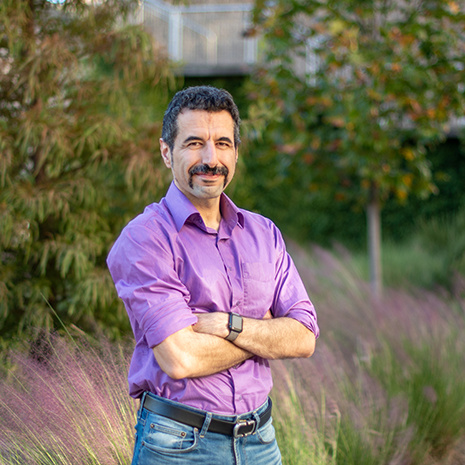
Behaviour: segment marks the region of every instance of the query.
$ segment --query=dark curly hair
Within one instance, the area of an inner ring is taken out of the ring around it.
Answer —
[[[228,91],[210,86],[196,86],[189,87],[176,93],[168,106],[163,119],[162,138],[172,152],[178,131],[177,118],[183,109],[196,110],[202,110],[210,112],[219,112],[225,110],[229,112],[234,122],[234,143],[236,150],[240,143],[240,124],[241,122],[238,109],[231,95]]]

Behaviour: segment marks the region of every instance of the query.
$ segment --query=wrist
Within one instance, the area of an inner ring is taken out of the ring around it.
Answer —
[[[230,342],[234,342],[235,340],[243,330],[243,319],[241,315],[235,313],[231,313],[229,314],[228,325],[228,335],[224,338]]]

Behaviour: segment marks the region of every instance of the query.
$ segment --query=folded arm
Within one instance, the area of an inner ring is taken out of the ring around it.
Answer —
[[[261,320],[249,318],[243,318],[243,329],[234,342],[234,346],[266,359],[279,359],[309,357],[313,354],[315,347],[315,334],[294,318],[285,317],[275,318],[267,317]],[[193,327],[195,332],[214,335],[220,338],[224,338],[229,334],[228,325],[228,313],[215,312],[198,315],[199,322]],[[267,315],[271,315],[268,311]]]
[[[208,334],[195,332],[191,326],[174,333],[161,343],[153,348],[154,355],[162,370],[174,379],[193,378],[211,375],[228,369],[252,357],[253,354],[217,336]]]
[[[161,369],[174,379],[190,378],[206,376],[226,370],[254,356],[258,356],[267,359],[278,359],[304,357],[309,357],[313,354],[315,346],[315,335],[299,322],[291,318],[272,318],[269,310],[262,320],[243,318],[243,330],[233,343],[223,339],[229,334],[228,325],[229,314],[222,312],[217,312],[198,314],[198,323],[174,333],[152,349]]]

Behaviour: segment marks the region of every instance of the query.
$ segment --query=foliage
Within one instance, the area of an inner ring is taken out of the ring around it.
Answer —
[[[427,194],[436,190],[430,179],[430,169],[425,150],[427,144],[444,138],[454,117],[463,114],[465,101],[462,74],[465,64],[465,13],[457,2],[437,0],[426,2],[371,1],[362,3],[350,0],[342,2],[328,1],[287,2],[283,0],[271,3],[257,1],[255,8],[255,27],[264,35],[266,68],[257,75],[257,84],[251,91],[257,100],[253,114],[271,117],[279,121],[279,129],[267,127],[272,145],[267,151],[278,151],[283,159],[281,172],[290,169],[304,177],[309,191],[323,188],[330,181],[339,186],[336,197],[359,196],[365,205],[370,188],[375,186],[384,200],[391,192],[402,202],[410,193]]]
[[[463,207],[455,213],[445,214],[438,214],[429,219],[423,218],[415,222],[415,233],[402,240],[394,241],[388,240],[383,242],[383,266],[386,285],[393,288],[406,290],[414,287],[428,289],[435,289],[439,292],[448,292],[452,294],[463,292],[463,286],[465,275],[465,245],[463,232],[465,227],[465,211]],[[366,252],[353,253],[351,259],[360,276],[367,277],[368,273],[366,265]]]
[[[360,251],[365,258],[363,250],[366,240],[366,218],[360,205],[353,199],[348,198],[335,201],[338,185],[326,186],[324,190],[307,195],[305,182],[298,177],[293,179],[277,174],[278,166],[265,157],[258,147],[251,143],[249,153],[241,150],[242,160],[245,166],[245,171],[241,178],[242,191],[234,191],[234,198],[244,207],[258,211],[274,220],[285,234],[302,243],[316,243],[324,247],[332,247],[334,243],[343,244],[354,252]],[[427,198],[409,197],[401,207],[398,202],[392,195],[387,199],[382,212],[383,244],[383,264],[389,261],[396,248],[400,247],[412,240],[408,247],[419,248],[416,242],[419,228],[434,218],[460,214],[461,207],[465,202],[465,152],[457,139],[453,138],[426,153],[431,163],[432,176],[439,192]],[[389,278],[389,269],[384,267],[386,285],[395,285]]]
[[[423,247],[430,255],[441,257],[441,267],[434,277],[437,284],[450,287],[455,276],[461,275],[465,276],[465,238],[463,232],[465,229],[465,206],[455,214],[438,216],[431,220],[421,222],[420,227],[420,235]]]
[[[117,303],[113,285],[105,266],[105,258],[111,244],[126,221],[159,194],[162,177],[156,155],[162,112],[166,104],[166,91],[172,80],[169,64],[142,27],[130,22],[138,2],[131,0],[108,0],[96,2],[73,0],[52,3],[44,0],[4,0],[0,8],[0,254],[0,326],[3,337],[15,332],[53,326],[53,318],[48,309],[50,304],[64,321],[95,331],[100,330],[103,321],[107,331],[115,335],[128,325],[124,309]]]
[[[254,152],[267,177],[260,181],[258,196],[270,192],[282,183],[284,192],[291,192],[288,205],[297,197],[318,199],[322,192],[331,193],[334,201],[350,199],[366,208],[368,216],[368,232],[374,289],[380,288],[379,252],[380,234],[380,213],[383,203],[391,196],[404,203],[410,194],[424,197],[438,190],[432,179],[427,147],[444,139],[451,129],[451,121],[463,114],[465,106],[465,90],[462,77],[465,66],[465,12],[458,2],[440,0],[407,2],[394,0],[346,1],[274,1],[256,0],[254,12],[254,33],[263,34],[264,66],[257,74],[255,83],[250,90],[251,100],[256,102],[250,110],[250,117],[259,121],[258,129],[267,129]],[[296,187],[297,193],[287,190],[291,186]]]

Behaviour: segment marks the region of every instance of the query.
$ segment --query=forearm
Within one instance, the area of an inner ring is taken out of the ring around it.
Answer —
[[[234,342],[235,346],[266,359],[278,359],[308,357],[312,355],[315,347],[315,335],[298,321],[292,318],[285,317],[277,318],[271,318],[271,313],[263,319],[243,318],[243,329]],[[196,332],[213,335],[224,338],[229,334],[228,323],[228,313],[214,312],[213,313],[198,315],[199,321],[193,328]]]
[[[192,328],[187,328],[176,333],[159,345],[153,348],[154,354],[160,367],[171,377],[175,379],[203,377],[224,371],[252,357],[253,354],[242,348],[231,343],[222,338],[213,335],[194,332]],[[182,344],[179,343],[182,338]],[[186,349],[180,349],[181,346]]]
[[[239,335],[234,342],[236,346],[251,352],[256,355],[266,359],[280,359],[309,357],[313,354],[315,347],[315,338],[314,334],[299,322],[291,318],[282,317],[265,320],[259,320],[248,318],[243,318],[243,330]]]

